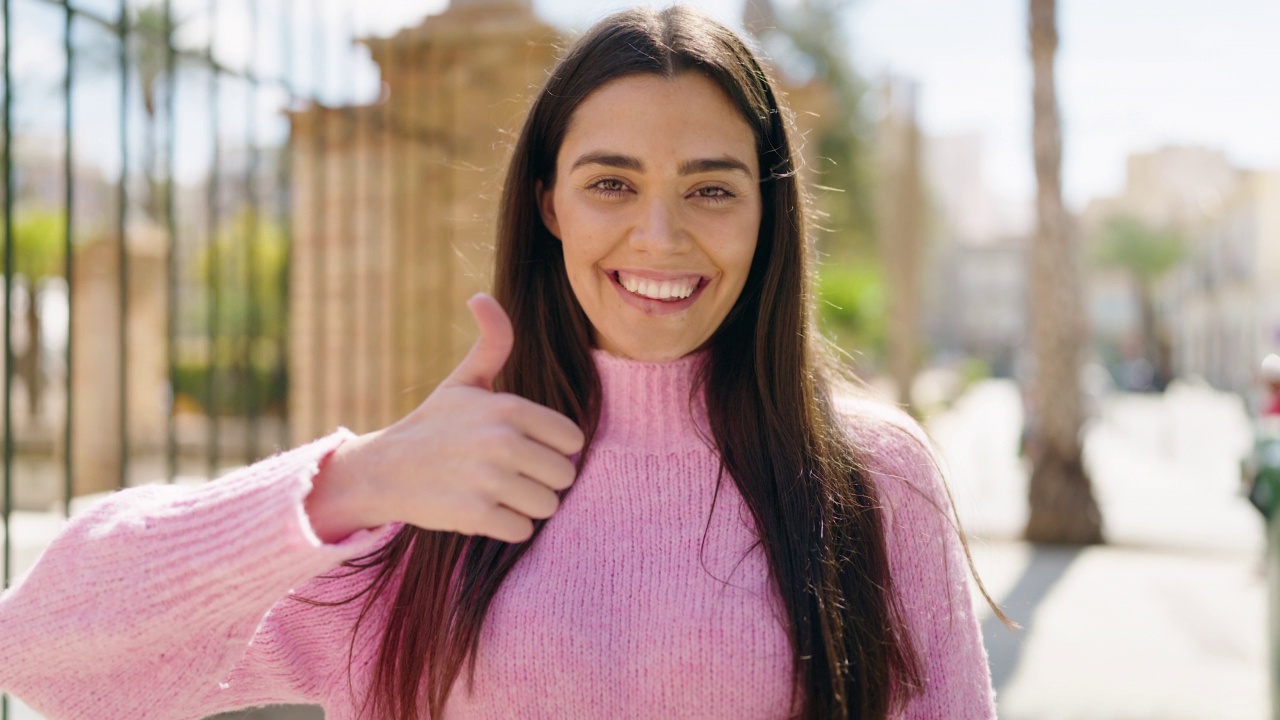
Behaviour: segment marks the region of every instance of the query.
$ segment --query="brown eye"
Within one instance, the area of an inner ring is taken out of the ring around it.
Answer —
[[[622,195],[629,189],[623,181],[617,178],[603,178],[592,183],[587,189],[605,197],[617,197]]]
[[[736,196],[728,189],[720,186],[707,186],[697,189],[694,194],[698,197],[715,202],[721,202],[728,201]]]

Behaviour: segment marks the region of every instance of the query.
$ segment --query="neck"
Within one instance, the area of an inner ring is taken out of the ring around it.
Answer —
[[[706,359],[705,353],[695,353],[670,362],[645,362],[621,358],[596,349],[593,356],[600,377],[602,394],[600,423],[595,439],[597,444],[671,450],[693,446],[705,446],[711,439],[704,397],[701,388],[694,392],[698,373]]]

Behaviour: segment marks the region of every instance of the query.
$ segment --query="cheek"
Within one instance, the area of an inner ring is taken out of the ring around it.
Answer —
[[[714,245],[716,249],[715,262],[723,272],[736,277],[738,283],[743,282],[749,271],[755,252],[758,240],[759,224],[758,220],[746,219],[740,222],[721,227]]]
[[[593,263],[599,260],[604,248],[602,229],[608,225],[602,222],[597,213],[572,202],[558,203],[562,246],[565,259],[571,273],[582,270],[583,263]]]

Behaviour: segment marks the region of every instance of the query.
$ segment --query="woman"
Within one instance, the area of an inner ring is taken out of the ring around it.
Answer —
[[[0,603],[1,652],[0,683],[54,718],[184,718],[269,702],[320,702],[331,718],[993,718],[986,660],[969,599],[962,542],[948,520],[948,501],[925,443],[911,422],[869,402],[833,400],[834,381],[810,319],[803,202],[787,120],[764,69],[735,34],[688,9],[627,12],[604,20],[572,47],[536,98],[514,153],[501,206],[494,299],[479,295],[469,303],[482,335],[458,369],[413,413],[387,429],[356,438],[343,431],[199,488],[148,487],[116,494],[68,528],[42,560]]]

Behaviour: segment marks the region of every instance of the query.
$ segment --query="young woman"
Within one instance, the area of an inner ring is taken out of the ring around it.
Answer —
[[[685,8],[621,13],[599,23],[570,49],[537,97],[515,149],[501,208],[494,298],[479,295],[470,302],[482,336],[453,374],[413,413],[387,429],[357,437],[344,430],[204,486],[139,488],[115,494],[74,522],[0,602],[0,684],[52,718],[188,718],[265,703],[322,703],[330,720],[441,718],[990,718],[995,716],[986,659],[970,599],[965,553],[927,442],[907,417],[871,402],[845,399],[812,324],[804,204],[786,112],[761,64],[733,32]]]

